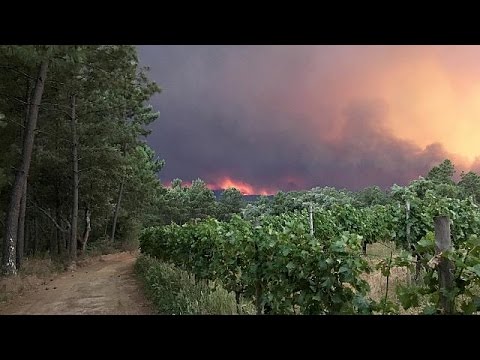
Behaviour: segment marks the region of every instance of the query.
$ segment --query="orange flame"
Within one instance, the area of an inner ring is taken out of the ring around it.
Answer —
[[[244,195],[271,195],[276,193],[276,190],[267,188],[257,188],[245,182],[238,180],[234,180],[229,177],[224,177],[220,179],[220,180],[208,183],[207,188],[211,190],[225,190],[229,188],[235,188],[240,191]],[[189,181],[182,181],[182,187],[189,187],[193,184]],[[170,181],[165,183],[166,188],[172,188],[172,181]]]
[[[263,188],[255,188],[251,185],[245,182],[238,180],[234,180],[229,177],[223,177],[217,182],[208,184],[207,187],[212,190],[218,190],[222,189],[235,188],[240,191],[244,195],[271,195],[275,193],[275,190],[271,189]]]

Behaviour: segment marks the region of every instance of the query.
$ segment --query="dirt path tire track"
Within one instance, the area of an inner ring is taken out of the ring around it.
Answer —
[[[98,261],[72,272],[67,272],[26,294],[18,297],[7,304],[0,305],[0,314],[37,314],[60,315],[75,314],[98,315],[148,315],[155,314],[151,305],[145,298],[139,282],[135,276],[133,266],[136,259],[135,255],[127,252],[104,255]]]

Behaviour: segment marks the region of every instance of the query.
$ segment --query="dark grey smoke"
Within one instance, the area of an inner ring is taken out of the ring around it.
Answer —
[[[208,183],[215,183],[223,176],[249,183],[257,188],[290,190],[320,186],[331,186],[357,189],[372,185],[388,187],[394,183],[403,184],[420,175],[425,175],[431,167],[449,156],[441,144],[433,144],[423,150],[411,142],[399,139],[385,126],[389,106],[381,99],[336,99],[328,90],[334,88],[336,78],[345,75],[335,73],[335,61],[351,54],[344,49],[295,47],[222,46],[138,46],[141,62],[151,67],[150,75],[162,87],[163,92],[153,99],[153,104],[160,112],[160,117],[155,124],[149,142],[159,156],[166,160],[166,165],[161,174],[162,181],[167,182],[177,177],[189,181],[200,177]],[[315,116],[302,108],[302,84],[310,78],[314,60],[316,66],[325,66],[325,86],[318,87],[318,98],[323,99],[316,104]]]

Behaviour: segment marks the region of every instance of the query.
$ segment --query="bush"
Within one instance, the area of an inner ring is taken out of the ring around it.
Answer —
[[[138,238],[140,234],[142,227],[141,222],[137,219],[133,217],[125,215],[120,215],[117,222],[115,237],[115,243],[119,243],[124,244],[128,248],[138,248]]]
[[[94,241],[89,241],[87,244],[86,251],[86,255],[93,256],[104,255],[115,252],[116,251],[115,244],[111,242],[109,238],[101,238]]]
[[[153,302],[157,310],[161,314],[173,314],[177,315],[181,314],[200,315],[214,314],[227,315],[238,314],[235,298],[234,294],[226,291],[221,285],[214,282],[200,281],[196,281],[194,276],[178,268],[171,264],[162,262],[147,255],[141,255],[138,259],[135,265],[135,269],[144,282],[147,295]],[[255,311],[253,304],[249,303],[241,304],[241,314],[253,314]]]

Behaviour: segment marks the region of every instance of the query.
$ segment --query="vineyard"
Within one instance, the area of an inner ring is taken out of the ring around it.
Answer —
[[[199,279],[215,281],[236,295],[237,303],[244,298],[254,300],[258,314],[283,314],[398,313],[400,305],[403,309],[420,306],[423,313],[430,314],[445,312],[439,304],[442,297],[450,299],[455,305],[454,312],[473,313],[479,309],[480,241],[477,236],[480,229],[480,212],[472,196],[464,196],[457,191],[457,186],[437,183],[420,178],[406,187],[394,186],[389,195],[388,203],[361,207],[348,202],[324,201],[311,202],[313,225],[309,219],[309,210],[301,207],[278,214],[258,213],[253,216],[235,215],[227,222],[211,218],[178,225],[174,223],[164,226],[151,227],[143,231],[140,244],[142,252],[167,262],[171,262],[193,274]],[[410,275],[409,280],[396,289],[398,303],[386,298],[378,302],[368,297],[369,285],[361,276],[374,270],[364,256],[367,243],[395,241],[397,251],[374,266],[382,272],[387,283],[392,267],[406,267]],[[434,220],[439,216],[447,216],[450,221],[453,249],[438,254],[435,249]],[[447,290],[439,287],[438,264],[441,257],[453,263],[453,286]],[[298,204],[305,204],[301,198]],[[305,197],[313,197],[310,192]]]

